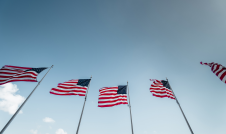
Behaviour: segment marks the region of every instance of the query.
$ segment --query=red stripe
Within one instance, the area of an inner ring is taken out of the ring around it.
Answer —
[[[220,77],[220,79],[223,80],[226,74],[226,69],[223,70],[225,71]]]
[[[218,70],[220,66],[221,65],[216,65],[216,69],[212,71],[214,72],[212,73],[215,73],[217,70],[218,72]]]
[[[0,72],[0,75],[10,75],[6,77],[8,77],[12,76],[19,73],[14,72],[16,73],[14,73],[4,72]]]
[[[32,82],[37,82],[37,80],[10,80],[10,81],[2,83],[0,81],[0,85],[1,85],[11,82],[17,82],[21,81]]]
[[[105,94],[101,94],[98,96],[113,96],[118,94],[116,93],[109,93],[107,94],[106,92]]]
[[[60,85],[74,85],[78,83],[79,82],[67,82],[63,83],[60,83]]]
[[[101,90],[100,93],[109,92],[117,92],[117,90],[113,89],[115,90]]]
[[[163,92],[153,91],[149,91],[153,93],[164,94],[168,94],[173,95],[173,93],[171,92]]]
[[[168,96],[167,95],[163,96],[153,94],[153,96],[163,98],[167,97],[168,98],[175,99],[175,98]]]
[[[214,71],[214,69],[215,65],[214,64],[211,68],[212,71]]]
[[[99,100],[98,103],[100,104],[104,103],[102,104],[107,103],[111,103],[123,101],[127,101],[127,99],[119,99],[121,100],[109,101],[103,101]]]
[[[5,72],[1,72],[0,75],[4,74],[14,76],[17,75],[32,75],[37,76],[38,74],[32,71],[27,71],[29,72],[21,72],[15,73]],[[9,77],[10,77],[11,76],[9,76]]]
[[[110,107],[122,104],[129,104],[127,102],[125,103],[121,103],[123,102],[115,104],[103,105],[98,105],[98,107]]]
[[[57,86],[57,87],[65,89],[75,89],[73,88],[80,89],[88,89],[85,87],[80,87],[73,85],[73,87],[66,87],[59,85],[61,86]]]
[[[225,76],[226,78],[226,72],[221,73],[223,72],[222,71],[226,70],[226,66],[225,68],[223,65],[217,63],[211,62],[213,63],[207,63],[212,65],[212,67],[210,66],[213,73],[215,73],[217,77],[219,77],[221,81],[223,81],[225,84],[226,82],[225,80],[224,82],[223,80]],[[214,71],[214,67],[216,66],[216,68]],[[223,68],[219,70],[220,67],[221,67]],[[221,75],[219,74],[222,73]]]
[[[100,99],[115,99],[119,97],[116,96],[110,96],[104,97],[100,95],[99,98]]]
[[[23,77],[12,77],[8,79],[4,80],[0,80],[0,82],[11,80],[21,80],[31,79],[35,79],[36,81],[36,77],[29,77],[25,76]],[[23,78],[24,79],[22,79],[22,78]]]
[[[63,93],[69,92],[73,92],[82,93],[86,93],[86,91],[78,90],[61,90],[54,88],[51,89],[51,90],[59,92],[65,92]]]
[[[220,73],[225,69],[223,68],[215,74],[218,76],[219,74]]]
[[[66,96],[67,95],[75,95],[84,96],[86,95],[80,94],[61,94],[50,92],[51,94],[58,95]]]

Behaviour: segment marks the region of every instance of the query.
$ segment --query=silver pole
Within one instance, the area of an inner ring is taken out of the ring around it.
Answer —
[[[86,94],[83,107],[80,118],[79,123],[77,129],[76,134],[78,134],[81,121],[84,109],[85,105],[88,92],[91,80],[90,80],[86,93]],[[92,79],[92,76],[89,78]]]
[[[23,106],[27,101],[36,89],[45,77],[51,69],[53,66],[53,64],[48,71],[38,83],[36,86],[30,94],[19,108],[16,112],[11,118],[1,131],[0,134],[4,134],[3,133],[5,130],[15,117]]]
[[[173,90],[170,85],[168,79],[166,77],[166,79],[168,82],[169,86],[171,89],[174,95],[176,101],[183,115],[188,126],[191,132],[191,134],[194,134],[191,128],[191,126],[190,126],[188,121],[179,103],[179,102],[176,97],[174,92],[173,91]]]
[[[130,97],[129,93],[128,80],[127,82],[128,93],[129,99],[129,105],[128,105],[130,109],[130,113],[131,125],[132,134],[134,134],[133,129],[132,115],[131,110]]]

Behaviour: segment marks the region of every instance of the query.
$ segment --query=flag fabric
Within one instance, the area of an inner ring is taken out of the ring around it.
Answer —
[[[219,77],[222,82],[226,83],[226,67],[225,67],[220,64],[212,62],[213,63],[204,63],[200,62],[200,64],[205,65],[209,65],[207,66],[211,67],[212,72],[218,77]]]
[[[162,80],[155,80],[151,86],[150,88],[150,92],[154,95],[152,96],[161,97],[159,98],[167,97],[173,99],[175,99],[175,97],[169,85],[168,81]]]
[[[85,96],[87,89],[91,79],[74,79],[63,83],[59,83],[57,87],[56,88],[52,88],[50,92],[51,94],[60,95],[74,95]]]
[[[125,85],[121,86],[111,87],[104,87],[99,90],[100,93],[98,103],[98,107],[110,107],[122,104],[128,104],[127,99],[127,86]]]
[[[24,67],[14,66],[7,65],[3,66],[0,70],[0,85],[1,85],[11,82],[23,81],[32,82],[37,82],[37,77],[39,73],[46,69],[47,68],[36,68]]]

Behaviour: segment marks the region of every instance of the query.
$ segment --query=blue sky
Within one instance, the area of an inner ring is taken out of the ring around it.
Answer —
[[[11,65],[29,67],[48,67],[55,65],[23,108],[21,112],[13,121],[4,134],[72,134],[76,131],[84,100],[84,97],[76,96],[58,96],[49,94],[50,89],[57,86],[57,84],[71,79],[88,78],[93,75],[80,129],[79,134],[131,134],[130,118],[128,106],[122,105],[109,108],[97,108],[100,87],[122,85],[129,81],[134,129],[134,134],[191,134],[176,102],[170,99],[153,97],[149,90],[151,83],[150,79],[163,79],[168,78],[194,132],[198,134],[225,134],[226,116],[226,85],[213,74],[208,66],[202,66],[198,62],[216,62],[226,66],[225,56],[226,42],[226,2],[222,0],[181,1],[175,0],[122,0],[106,1],[102,0],[88,1],[50,0],[46,1],[42,0],[35,1],[23,0],[19,1],[13,0],[0,1],[0,31],[1,59],[0,66]],[[19,95],[26,98],[37,83],[21,82],[14,82],[14,95]],[[8,111],[0,110],[0,130],[12,116]],[[46,117],[52,118],[54,122],[43,122]],[[39,81],[47,71],[43,71],[38,78]]]

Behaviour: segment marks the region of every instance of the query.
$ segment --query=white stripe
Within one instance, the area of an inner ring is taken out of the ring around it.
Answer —
[[[36,78],[32,78],[28,77],[29,78],[12,78],[4,81],[18,80],[36,80]]]
[[[107,101],[113,101],[121,99],[127,99],[127,97],[118,97],[120,98],[110,99],[99,99],[100,102]]]
[[[117,97],[122,96],[122,95],[127,97],[127,94],[117,94],[115,95],[99,95],[99,99],[101,97]]]
[[[0,76],[7,76],[11,77],[19,73],[14,73],[16,74],[0,74]]]
[[[34,78],[29,77],[21,78],[13,77],[9,77],[11,78],[0,78],[0,80],[8,80],[21,79],[35,79],[36,81],[36,77]]]
[[[79,82],[75,82],[69,81],[71,82],[65,82],[61,84],[77,84]]]
[[[166,88],[162,86],[154,86],[156,87],[151,86],[151,88]]]
[[[219,69],[214,73],[216,74],[224,67],[220,66]]]
[[[222,80],[225,84],[226,81],[226,75]]]
[[[221,77],[224,72],[226,72],[226,70],[224,70],[222,71],[218,74],[219,79]]]
[[[111,90],[118,89],[118,87],[104,87],[100,89],[99,90],[99,91],[106,90]]]
[[[14,70],[16,71],[6,70],[0,70],[0,73],[17,73],[22,71]],[[24,72],[23,70],[22,72]]]
[[[105,95],[110,94],[117,94],[117,92],[103,92],[105,93],[100,93],[100,95],[102,95],[107,94]]]
[[[33,71],[31,72],[35,73],[35,75],[33,74],[28,73],[24,72],[18,73],[18,72],[14,74],[0,74],[0,76],[6,76],[13,77],[24,76],[28,75],[26,76],[32,76],[37,77],[38,73],[37,73]]]
[[[217,64],[214,64],[214,67],[212,71],[214,72],[216,70],[217,66]]]
[[[28,69],[24,69],[17,67],[12,67],[4,66],[5,69],[9,69],[13,70],[17,69],[22,70],[26,70]],[[29,68],[29,67],[28,66],[28,68]]]
[[[74,85],[69,86],[71,85],[60,85],[62,84],[58,85],[66,88],[69,87],[78,87],[81,88],[79,87],[88,88],[86,86]]]
[[[1,68],[1,72],[2,71],[17,71],[19,70],[24,71],[29,69],[25,69],[13,68]],[[5,70],[3,70],[3,69],[4,69]]]
[[[59,94],[72,94],[70,93],[76,94],[85,95],[87,93],[75,92],[60,92],[52,90],[50,92],[56,93]]]
[[[54,89],[57,89],[65,91],[75,90],[82,91],[86,91],[86,89],[76,89],[78,88],[70,89],[66,89],[57,87]]]
[[[113,105],[118,103],[121,102],[128,102],[126,101],[115,101],[117,102],[107,103],[98,103],[99,106],[109,105]]]
[[[159,96],[169,96],[174,98],[174,96],[166,93],[164,94],[156,93],[152,93]]]
[[[4,83],[14,80],[37,80],[33,78],[12,78],[14,79],[9,79],[2,82],[0,82],[0,84],[3,83]]]

